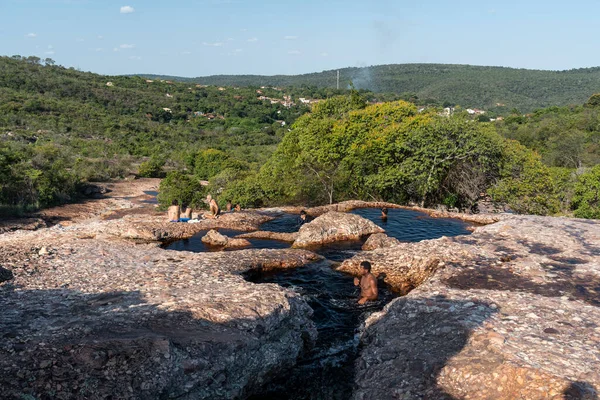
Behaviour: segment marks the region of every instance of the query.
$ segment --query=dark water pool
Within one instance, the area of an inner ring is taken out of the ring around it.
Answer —
[[[353,365],[356,357],[358,344],[357,331],[360,325],[370,313],[381,310],[386,303],[392,300],[395,296],[383,283],[379,282],[379,300],[361,306],[357,304],[359,289],[353,285],[353,278],[332,269],[332,262],[325,261],[291,270],[275,273],[247,275],[248,280],[257,283],[275,283],[302,294],[314,312],[313,319],[317,326],[318,336],[316,344],[301,357],[295,367],[281,378],[269,383],[263,390],[250,398],[254,400],[294,399],[347,399],[351,396],[353,376]]]
[[[158,191],[144,191],[145,194],[149,196],[152,196],[152,198],[147,200],[143,200],[141,201],[142,203],[151,204],[158,204],[157,195],[158,195]]]
[[[209,246],[202,242],[201,238],[207,234],[208,230],[202,230],[192,237],[188,239],[179,240],[171,243],[165,246],[166,249],[184,251],[201,252],[222,251],[222,247]],[[257,239],[248,239],[251,244],[248,248],[265,249],[281,249],[290,247],[290,243],[275,240]],[[233,237],[247,232],[228,229],[217,228],[216,231],[226,236]],[[239,249],[233,249],[225,251],[234,251]]]
[[[359,289],[353,285],[353,277],[334,270],[334,265],[358,253],[364,241],[360,240],[325,246],[314,251],[326,257],[324,261],[299,268],[272,273],[249,273],[245,279],[255,283],[275,283],[300,293],[314,310],[313,320],[318,329],[318,338],[314,348],[308,350],[299,360],[295,367],[251,397],[252,400],[266,400],[281,399],[304,400],[346,399],[352,396],[353,367],[357,352],[357,331],[368,315],[379,310],[396,296],[383,283],[379,281],[379,300],[363,306],[357,304]],[[366,208],[353,211],[385,229],[387,234],[404,242],[413,242],[441,237],[469,234],[468,224],[452,219],[434,219],[423,213],[401,209],[390,209],[387,220],[381,220],[381,210]],[[279,213],[274,220],[261,225],[261,230],[279,232],[293,232],[298,230],[298,215]],[[201,239],[207,232],[203,231],[191,238],[173,243],[166,247],[173,250],[185,250],[199,252],[221,250],[201,243]],[[250,239],[253,248],[289,248],[289,243],[272,240]],[[224,229],[218,229],[221,234],[233,237],[243,232]]]

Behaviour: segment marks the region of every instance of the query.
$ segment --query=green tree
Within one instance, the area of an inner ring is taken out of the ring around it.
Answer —
[[[180,204],[186,204],[196,208],[204,207],[205,189],[196,178],[181,171],[170,171],[160,183],[159,192],[157,198],[162,209],[164,209],[171,205],[173,200],[177,200]]]
[[[587,218],[600,219],[600,164],[585,173],[580,175],[577,180],[574,191],[573,202],[574,216],[582,218]]]

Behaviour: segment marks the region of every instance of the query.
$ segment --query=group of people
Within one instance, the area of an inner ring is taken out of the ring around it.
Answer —
[[[171,206],[167,209],[168,219],[171,222],[187,222],[192,221],[192,208],[185,204],[185,203],[180,206],[178,200],[173,200]],[[221,214],[221,210],[215,199],[209,194],[205,201],[209,207],[210,212],[202,214],[198,214],[198,220],[202,218],[217,219]],[[237,212],[241,211],[241,206],[237,203],[234,207],[229,200],[226,205],[226,212]]]

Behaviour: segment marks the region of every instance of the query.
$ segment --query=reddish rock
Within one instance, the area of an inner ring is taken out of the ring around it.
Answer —
[[[331,211],[314,219],[312,222],[305,224],[300,228],[298,237],[293,244],[293,248],[303,248],[348,240],[358,240],[363,237],[375,233],[385,232],[384,230],[369,220],[354,214],[349,214]]]
[[[384,233],[377,233],[371,235],[363,245],[361,250],[373,250],[379,248],[383,248],[392,247],[401,243],[398,239],[390,237]]]

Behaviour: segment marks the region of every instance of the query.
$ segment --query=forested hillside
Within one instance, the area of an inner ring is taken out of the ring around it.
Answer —
[[[368,67],[340,69],[340,83],[343,88],[352,82],[357,89],[365,89],[376,92],[403,94],[405,98],[417,96],[422,102],[482,108],[504,114],[515,108],[526,113],[538,108],[584,103],[592,94],[600,91],[600,67],[562,71],[549,71],[463,65],[429,64],[393,64]],[[336,88],[336,70],[299,75],[289,75],[262,76],[256,75],[222,75],[192,78],[170,77],[163,78],[211,85],[232,86],[297,86],[305,85],[323,88]]]
[[[289,204],[317,204],[348,199],[381,200],[475,210],[482,192],[516,212],[540,214],[571,214],[587,218],[600,218],[600,95],[592,95],[577,105],[544,108],[525,114],[515,109],[491,123],[488,114],[471,115],[459,106],[453,113],[445,113],[439,103],[423,101],[414,95],[375,94],[364,90],[308,87],[221,87],[136,77],[109,77],[56,66],[51,59],[0,56],[0,213],[22,212],[74,200],[85,182],[124,178],[128,175],[163,177],[159,199],[164,205],[175,199],[199,207],[207,190],[217,196],[219,202],[231,201],[246,206]],[[414,102],[396,101],[398,97],[408,97]],[[199,183],[208,179],[208,188]]]
[[[220,90],[216,87],[209,87],[131,77],[107,77],[54,65],[52,60],[17,57],[0,57],[0,205],[42,207],[66,201],[74,196],[79,182],[119,178],[138,171],[140,161],[145,161],[140,172],[144,175],[159,175],[163,169],[191,168],[197,155],[207,149],[223,151],[247,169],[258,168],[269,156],[295,119],[310,109],[304,105],[284,105],[274,100],[282,100],[286,93],[274,90],[264,91],[273,101],[259,99],[256,89],[246,88]]]

